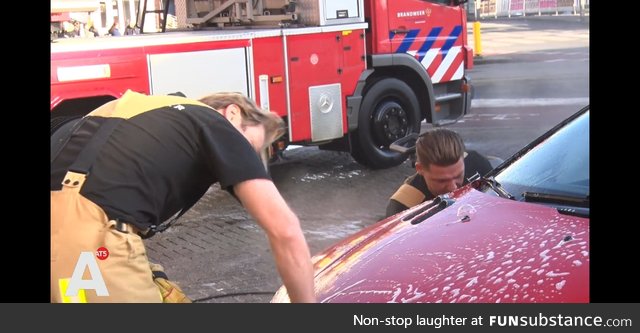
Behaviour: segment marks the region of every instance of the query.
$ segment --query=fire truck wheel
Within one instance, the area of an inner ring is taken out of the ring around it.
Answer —
[[[414,132],[420,132],[420,121],[419,102],[413,90],[403,81],[392,78],[386,78],[375,82],[366,92],[360,107],[358,129],[352,133],[352,155],[357,162],[375,169],[386,168],[401,164],[408,156],[390,150],[389,147],[391,143]]]

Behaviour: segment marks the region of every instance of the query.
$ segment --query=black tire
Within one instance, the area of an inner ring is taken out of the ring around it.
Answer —
[[[413,90],[403,81],[392,78],[385,78],[374,83],[365,93],[359,113],[358,124],[358,129],[351,134],[352,146],[352,155],[357,162],[374,169],[387,168],[401,164],[408,156],[390,150],[389,146],[393,142],[412,133],[417,133],[420,129],[420,113],[418,100]]]

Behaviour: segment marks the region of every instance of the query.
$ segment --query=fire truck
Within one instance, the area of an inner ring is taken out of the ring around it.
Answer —
[[[466,72],[473,67],[473,51],[467,44],[466,14],[462,5],[467,0],[225,0],[186,0],[187,22],[198,29],[121,37],[75,38],[53,41],[51,45],[51,131],[67,121],[83,115],[130,90],[153,95],[181,92],[188,97],[197,98],[218,91],[239,91],[253,99],[262,109],[276,113],[284,119],[288,131],[272,148],[281,151],[289,145],[316,145],[320,148],[350,152],[356,161],[371,168],[385,168],[401,164],[407,156],[389,149],[391,143],[419,131],[422,120],[437,126],[455,122],[467,113],[471,103],[472,89]]]

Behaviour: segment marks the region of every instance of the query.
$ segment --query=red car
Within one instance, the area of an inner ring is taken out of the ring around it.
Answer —
[[[588,303],[589,297],[589,107],[585,107],[508,159],[485,177],[474,180],[470,184],[451,193],[426,202],[368,227],[314,257],[316,290],[318,301],[346,303],[375,302],[405,303],[420,302],[449,303],[553,302]],[[274,296],[272,302],[289,302],[286,290],[283,286]]]

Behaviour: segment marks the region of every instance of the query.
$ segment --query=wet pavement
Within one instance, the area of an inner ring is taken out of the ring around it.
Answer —
[[[513,56],[527,52],[582,47],[589,44],[589,15],[582,18],[578,16],[550,16],[534,16],[492,19],[494,18],[482,19],[480,22],[480,40],[481,48],[479,56],[473,32],[474,22],[469,21],[467,26],[469,46],[474,49],[474,64],[499,63],[510,61]]]
[[[208,192],[176,225],[146,241],[149,259],[162,264],[170,278],[178,282],[189,297],[202,302],[268,302],[281,283],[273,262],[265,234],[235,199],[215,185]],[[386,207],[386,201],[402,180],[414,171],[407,162],[397,167],[381,170],[370,170],[358,164],[346,153],[322,151],[313,146],[285,151],[285,159],[271,166],[272,178],[287,202],[299,218],[312,255],[317,253],[343,238],[382,218]]]

